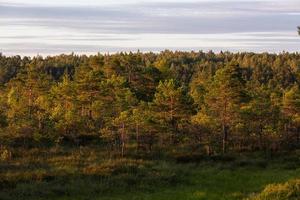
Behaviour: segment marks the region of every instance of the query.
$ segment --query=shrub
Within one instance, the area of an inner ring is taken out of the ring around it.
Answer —
[[[12,155],[11,151],[7,148],[3,147],[0,147],[0,161],[7,161],[11,159]]]
[[[300,179],[295,179],[297,180],[292,180],[282,184],[271,184],[267,186],[266,187],[261,193],[254,197],[249,199],[250,200],[299,200],[300,198]]]

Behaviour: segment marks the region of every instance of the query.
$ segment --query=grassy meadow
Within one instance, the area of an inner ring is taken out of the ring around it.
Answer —
[[[217,200],[222,199],[230,200],[245,199],[263,190],[266,185],[274,183],[281,183],[300,177],[300,160],[295,152],[288,157],[280,155],[266,157],[262,155],[237,155],[208,157],[197,155],[180,155],[171,152],[162,154],[158,152],[143,155],[143,160],[133,154],[128,154],[125,159],[116,154],[109,154],[100,147],[83,147],[79,148],[59,147],[60,148],[29,149],[14,149],[9,158],[4,159],[3,150],[0,165],[0,199],[7,200],[15,199],[30,200],[103,200],[183,200]]]

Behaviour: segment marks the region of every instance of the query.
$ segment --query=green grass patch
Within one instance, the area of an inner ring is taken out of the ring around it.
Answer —
[[[88,147],[77,149],[64,148],[54,149],[32,149],[22,153],[21,149],[12,153],[12,159],[0,162],[0,199],[7,200],[89,200],[161,200],[234,200],[247,198],[259,193],[268,184],[280,183],[300,177],[300,169],[298,156],[293,155],[290,160],[286,158],[267,159],[261,156],[250,157],[245,155],[241,156],[223,156],[207,157],[198,155],[194,158],[190,157],[186,159],[171,156],[158,160],[149,155],[146,160],[136,157],[119,158],[97,147]]]

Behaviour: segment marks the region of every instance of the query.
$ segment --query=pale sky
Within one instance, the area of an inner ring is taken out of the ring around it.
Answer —
[[[187,50],[242,51],[267,52],[300,51],[300,38],[297,34],[296,28],[300,23],[300,0],[177,0],[66,0],[0,0],[0,52],[6,55],[49,55],[74,52],[80,54],[84,53],[91,54],[98,52],[140,51],[160,51],[165,49],[176,50]]]

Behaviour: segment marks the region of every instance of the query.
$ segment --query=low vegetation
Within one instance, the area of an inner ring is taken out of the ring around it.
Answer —
[[[133,155],[126,158],[118,158],[118,154],[109,156],[102,147],[94,146],[90,147],[74,148],[69,147],[28,149],[13,149],[11,158],[0,161],[0,198],[4,200],[18,199],[27,200],[46,200],[67,199],[71,200],[98,199],[116,200],[121,199],[155,199],[159,200],[172,199],[215,200],[222,199],[235,200],[250,197],[259,192],[267,185],[273,183],[281,183],[300,176],[300,160],[293,157],[287,158],[279,155],[274,158],[267,158],[260,155],[240,155],[216,156],[210,157],[194,155],[182,161],[182,157],[171,152],[163,154],[158,152],[144,156],[143,160]],[[258,199],[264,199],[265,194],[271,191],[275,194],[275,189],[279,189],[283,193],[292,187],[274,185],[266,188]],[[272,191],[270,187],[276,188]]]
[[[300,179],[294,179],[296,180],[292,180],[285,183],[279,184],[271,184],[267,186],[266,187],[260,194],[253,198],[250,199],[253,200],[296,200],[300,199]]]

